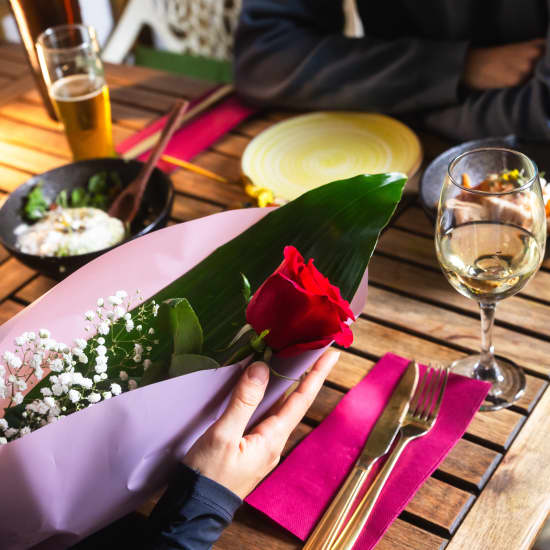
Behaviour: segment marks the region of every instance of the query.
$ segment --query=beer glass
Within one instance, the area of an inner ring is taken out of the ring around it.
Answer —
[[[49,94],[59,119],[63,123],[66,135],[75,160],[99,157],[110,157],[115,155],[112,138],[111,117],[109,95],[94,29],[83,25],[76,24],[55,26],[46,30],[38,37],[36,45],[40,64]]]

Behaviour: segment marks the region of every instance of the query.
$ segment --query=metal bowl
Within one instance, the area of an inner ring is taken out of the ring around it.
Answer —
[[[496,137],[480,139],[462,143],[443,152],[430,163],[422,175],[420,183],[420,201],[426,213],[431,220],[435,221],[440,193],[450,162],[459,155],[471,150],[484,147],[501,147],[517,150],[527,155],[538,167],[539,171],[550,172],[550,158],[548,158],[548,144],[537,142],[529,142],[520,140],[513,135],[502,137]]]
[[[58,280],[66,276],[93,259],[118,245],[85,254],[62,257],[47,257],[23,253],[16,247],[15,228],[25,222],[21,215],[25,197],[35,185],[41,182],[44,195],[53,201],[60,191],[65,190],[69,191],[78,187],[85,187],[90,177],[100,172],[107,171],[117,172],[124,187],[136,178],[143,164],[138,161],[130,161],[114,158],[98,158],[68,164],[33,177],[18,187],[9,197],[0,210],[0,242],[9,252],[27,266],[45,275]],[[173,185],[169,177],[157,167],[150,177],[140,211],[133,222],[125,242],[133,239],[165,226],[170,213],[174,197]]]

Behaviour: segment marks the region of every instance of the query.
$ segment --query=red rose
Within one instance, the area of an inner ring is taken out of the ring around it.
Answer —
[[[265,339],[267,345],[281,356],[291,356],[306,350],[321,348],[333,341],[342,346],[349,347],[353,340],[353,335],[346,321],[355,319],[348,302],[341,297],[340,290],[316,269],[311,258],[306,265],[298,250],[290,245],[284,248],[284,260],[277,270],[264,282],[251,299],[246,311],[247,321],[259,335],[266,328],[269,332]]]

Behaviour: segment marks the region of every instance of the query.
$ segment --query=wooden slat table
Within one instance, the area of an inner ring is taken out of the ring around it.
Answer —
[[[492,413],[478,413],[468,430],[437,471],[430,477],[376,547],[380,550],[466,550],[506,548],[517,550],[529,548],[550,509],[550,477],[546,472],[550,453],[550,392],[545,392],[550,374],[550,284],[550,260],[546,262],[539,275],[520,293],[499,305],[495,333],[495,348],[524,367],[527,373],[527,392],[513,408]],[[476,305],[451,289],[439,270],[434,253],[433,228],[415,201],[414,181],[407,188],[407,205],[381,239],[370,266],[368,305],[354,326],[355,341],[351,350],[345,351],[308,414],[290,438],[287,451],[326,416],[350,388],[360,380],[383,354],[390,351],[426,362],[448,362],[478,349],[480,326]],[[59,125],[49,119],[33,86],[20,46],[0,44],[0,202],[26,178],[70,161],[70,153]],[[231,180],[226,185],[181,169],[172,175],[177,192],[172,217],[174,223],[237,207],[248,201],[240,183],[240,156],[251,137],[290,113],[265,112],[247,120],[194,159],[195,163]],[[211,84],[143,68],[107,65],[107,72],[112,98],[115,141],[122,140],[166,111],[176,97],[193,98],[203,93]],[[245,505],[215,547],[221,549],[282,550],[300,548],[302,542]],[[4,322],[52,287],[54,282],[32,271],[0,249],[0,322]],[[421,135],[427,161],[451,144]]]

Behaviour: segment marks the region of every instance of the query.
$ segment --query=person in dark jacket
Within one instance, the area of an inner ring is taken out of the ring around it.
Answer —
[[[414,120],[427,129],[458,140],[514,133],[525,138],[550,140],[550,53],[547,46],[549,0],[329,0],[243,0],[243,7],[236,36],[235,51],[235,79],[238,92],[253,103],[301,109],[343,109],[384,112],[406,118],[414,114]]]

